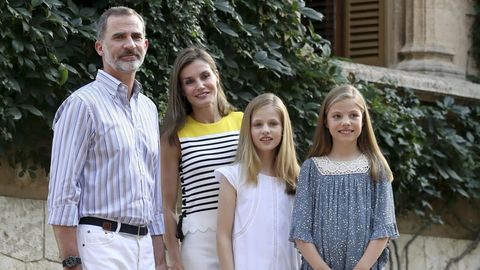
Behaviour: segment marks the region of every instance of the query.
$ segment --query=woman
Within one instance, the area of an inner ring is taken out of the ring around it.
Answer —
[[[161,133],[161,163],[162,189],[165,225],[166,230],[164,237],[170,260],[171,269],[209,269],[218,269],[218,260],[216,250],[216,224],[219,184],[213,173],[216,168],[233,162],[236,152],[240,127],[243,114],[239,112],[234,112],[234,108],[227,100],[221,86],[219,74],[213,59],[205,50],[193,46],[180,52],[174,63],[170,80],[169,102]],[[178,188],[179,184],[181,188],[182,204],[182,212],[177,225],[176,214]],[[177,238],[183,241],[180,250]]]

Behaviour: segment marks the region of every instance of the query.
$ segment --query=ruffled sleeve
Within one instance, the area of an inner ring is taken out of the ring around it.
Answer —
[[[297,189],[295,197],[290,233],[289,241],[301,240],[305,242],[314,243],[313,234],[314,202],[315,191],[314,184],[314,180],[312,176],[312,171],[315,167],[312,159],[308,159],[302,165],[298,179]]]
[[[370,238],[372,240],[387,237],[393,239],[397,238],[399,234],[396,221],[394,203],[392,186],[390,182],[386,180],[382,180],[374,183],[373,217],[373,221],[372,232]]]

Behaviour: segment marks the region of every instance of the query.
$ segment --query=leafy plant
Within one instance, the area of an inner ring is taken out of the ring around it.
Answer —
[[[97,15],[95,9],[89,8],[78,9],[70,0],[66,5],[59,1],[53,0],[42,0],[25,1],[11,0],[0,3],[0,25],[2,29],[0,36],[0,156],[6,157],[10,165],[14,166],[20,164],[24,170],[29,169],[32,173],[36,166],[29,167],[29,164],[39,165],[43,168],[48,168],[51,133],[51,125],[55,110],[68,92],[92,77],[91,73],[95,70],[95,66],[90,64],[97,62],[92,57],[93,22]]]
[[[480,150],[479,146],[480,136],[480,108],[479,104],[468,106],[457,104],[453,98],[448,96],[431,104],[421,102],[411,89],[399,89],[388,86],[382,86],[360,82],[355,82],[357,86],[364,94],[371,109],[376,134],[393,172],[395,180],[394,185],[396,206],[399,213],[404,213],[412,211],[428,220],[436,222],[442,222],[438,215],[441,209],[433,209],[432,203],[448,205],[459,198],[470,199],[480,199]]]

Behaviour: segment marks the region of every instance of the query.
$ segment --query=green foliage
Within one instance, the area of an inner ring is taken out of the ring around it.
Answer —
[[[330,43],[314,32],[307,19],[322,20],[322,15],[304,6],[301,0],[232,0],[106,1],[10,0],[0,4],[0,25],[3,30],[0,37],[0,157],[7,157],[11,165],[22,164],[26,171],[30,163],[48,170],[51,138],[51,125],[55,111],[66,96],[86,82],[92,80],[101,61],[94,51],[94,20],[109,6],[128,5],[141,13],[146,20],[149,48],[145,62],[138,75],[146,94],[158,104],[160,116],[165,111],[168,80],[172,63],[178,51],[192,44],[199,44],[208,48],[217,60],[222,81],[229,99],[241,110],[252,97],[264,92],[272,92],[280,96],[287,104],[294,127],[299,153],[302,160],[310,143],[322,97],[334,85],[348,82],[340,74],[339,69],[330,58]],[[436,211],[430,207],[434,200],[449,201],[457,197],[478,198],[480,187],[480,157],[480,109],[478,105],[459,105],[450,96],[432,104],[422,104],[411,90],[380,86],[358,81],[352,81],[365,95],[370,107],[378,139],[391,165],[395,178],[394,185],[398,212],[414,210],[418,214],[432,218]],[[306,27],[301,20],[307,21]]]
[[[468,199],[480,198],[480,145],[480,105],[472,106],[457,105],[452,97],[447,97],[432,104],[422,104],[410,89],[398,89],[357,82],[357,86],[364,94],[371,109],[376,134],[393,172],[395,179],[393,183],[395,191],[395,198],[398,212],[402,213],[412,211],[431,220],[437,220],[438,209],[432,209],[432,202],[442,202],[448,204],[461,197]]]
[[[48,167],[50,147],[51,129],[52,118],[56,109],[69,91],[92,76],[88,75],[95,70],[95,66],[89,67],[89,63],[95,62],[91,59],[93,32],[92,24],[96,16],[96,11],[92,9],[79,9],[70,1],[65,4],[55,0],[37,0],[27,1],[12,0],[0,2],[0,26],[2,30],[0,34],[0,156],[8,157],[8,161],[12,166],[19,163],[27,170],[28,159],[43,167]]]

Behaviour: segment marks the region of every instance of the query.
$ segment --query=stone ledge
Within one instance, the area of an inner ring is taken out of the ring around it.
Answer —
[[[444,77],[422,74],[422,73],[403,71],[399,70],[353,63],[342,61],[335,61],[342,69],[342,74],[346,77],[349,73],[353,73],[358,78],[370,82],[385,84],[392,84],[403,87],[410,88],[423,93],[435,96],[442,95],[449,95],[463,99],[479,101],[480,99],[480,84],[476,84],[465,80],[449,77]]]
[[[39,200],[44,200],[47,198],[48,188],[48,178],[46,175],[44,170],[38,170],[36,173],[37,175],[35,179],[32,179],[26,175],[22,177],[18,177],[19,169],[11,168],[6,161],[2,159],[0,162],[0,196],[6,196],[10,197],[30,199]]]

